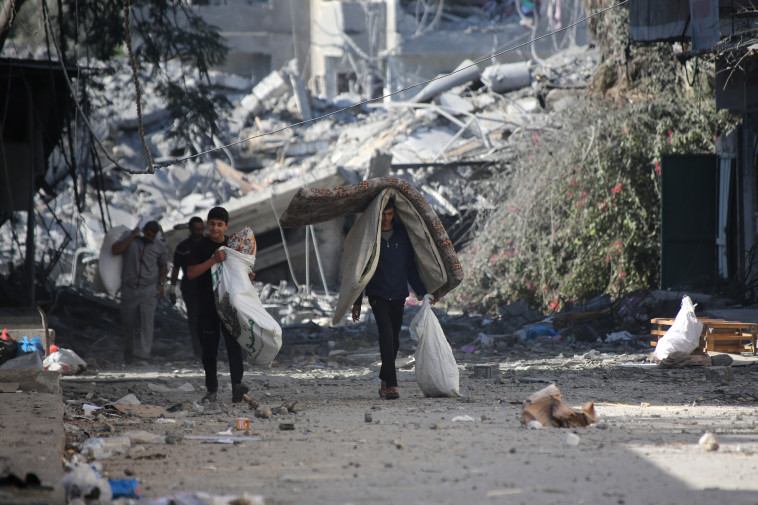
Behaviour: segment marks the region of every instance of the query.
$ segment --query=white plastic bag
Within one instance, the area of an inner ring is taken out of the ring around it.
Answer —
[[[270,364],[276,356],[281,346],[281,328],[274,318],[266,311],[257,293],[248,276],[255,262],[255,255],[244,254],[223,246],[219,249],[225,251],[226,260],[211,266],[211,272],[217,311],[224,325],[250,355],[252,361],[265,365]]]
[[[58,348],[58,350],[48,355],[43,362],[44,368],[49,371],[58,371],[64,374],[76,374],[87,368],[87,363],[82,359],[72,350],[63,348]]]
[[[682,300],[681,307],[672,325],[658,342],[655,350],[653,354],[655,359],[660,361],[666,359],[670,353],[677,351],[683,352],[689,354],[699,346],[703,324],[697,321],[694,309],[694,305],[689,297],[685,295]]]
[[[419,340],[415,354],[415,375],[420,388],[425,395],[435,397],[440,396],[459,397],[459,374],[457,364],[440,324],[431,307],[430,301],[433,297],[427,293],[424,297],[421,310],[415,315],[410,324],[410,330],[412,337]]]
[[[115,256],[111,252],[113,244],[119,240],[125,233],[129,232],[129,228],[123,225],[119,225],[110,229],[105,235],[100,250],[98,264],[98,273],[103,286],[108,293],[113,297],[120,288],[123,261],[121,255]]]

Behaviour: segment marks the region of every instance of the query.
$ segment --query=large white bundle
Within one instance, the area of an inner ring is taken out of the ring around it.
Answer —
[[[114,256],[111,251],[113,244],[119,240],[125,233],[129,232],[129,228],[123,225],[119,225],[110,229],[104,236],[99,255],[98,267],[99,279],[104,289],[112,296],[120,289],[123,260],[121,255]]]
[[[276,356],[281,346],[282,329],[274,318],[266,311],[248,275],[252,270],[255,260],[255,255],[244,254],[224,246],[218,249],[224,251],[226,260],[211,266],[211,272],[217,311],[224,325],[251,357],[254,362],[265,365],[270,364]]]

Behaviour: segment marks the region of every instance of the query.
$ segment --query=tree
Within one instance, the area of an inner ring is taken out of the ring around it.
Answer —
[[[183,140],[191,151],[213,145],[212,140],[218,130],[219,112],[229,106],[225,98],[214,95],[210,89],[208,73],[211,67],[223,63],[228,50],[216,28],[208,24],[183,0],[57,0],[53,5],[47,0],[6,0],[0,13],[0,49],[4,46],[8,37],[18,36],[26,39],[26,43],[44,46],[50,59],[72,64],[85,60],[98,60],[108,63],[119,57],[128,56],[134,72],[134,84],[140,99],[140,83],[137,76],[144,73],[157,81],[157,91],[165,101],[172,121],[167,137]],[[171,60],[181,61],[182,72],[180,80],[172,80],[166,71],[166,63]],[[103,88],[97,84],[98,75],[94,75],[82,100],[91,101],[94,94],[101,93]],[[38,33],[30,33],[28,26],[43,27]],[[200,83],[190,86],[190,77]]]

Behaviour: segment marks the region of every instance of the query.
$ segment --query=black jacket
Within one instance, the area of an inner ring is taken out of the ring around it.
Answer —
[[[388,241],[380,238],[378,253],[379,257],[376,271],[366,287],[365,294],[369,297],[376,297],[388,300],[405,300],[409,294],[408,283],[412,287],[414,292],[419,296],[424,296],[427,292],[419,276],[410,239],[404,226],[396,220],[393,225],[393,233]],[[360,304],[361,296],[355,303]]]

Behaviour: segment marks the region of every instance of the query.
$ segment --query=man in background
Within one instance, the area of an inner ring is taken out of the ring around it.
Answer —
[[[202,353],[197,328],[197,280],[187,278],[187,262],[193,243],[204,236],[204,222],[199,216],[195,216],[190,219],[188,224],[189,236],[176,246],[173,257],[173,266],[170,279],[171,288],[169,294],[169,298],[172,304],[176,304],[176,284],[180,269],[182,276],[180,287],[187,314],[188,324],[194,356],[201,359]]]
[[[122,236],[120,240],[113,244],[111,252],[114,256],[123,255],[121,294],[121,314],[123,322],[124,350],[124,361],[131,364],[135,358],[140,361],[150,361],[154,330],[154,316],[158,298],[163,296],[167,270],[167,248],[163,241],[156,238],[161,229],[156,221],[149,221],[144,225],[141,237],[139,227]],[[135,350],[133,339],[135,325],[139,319],[140,337]]]

